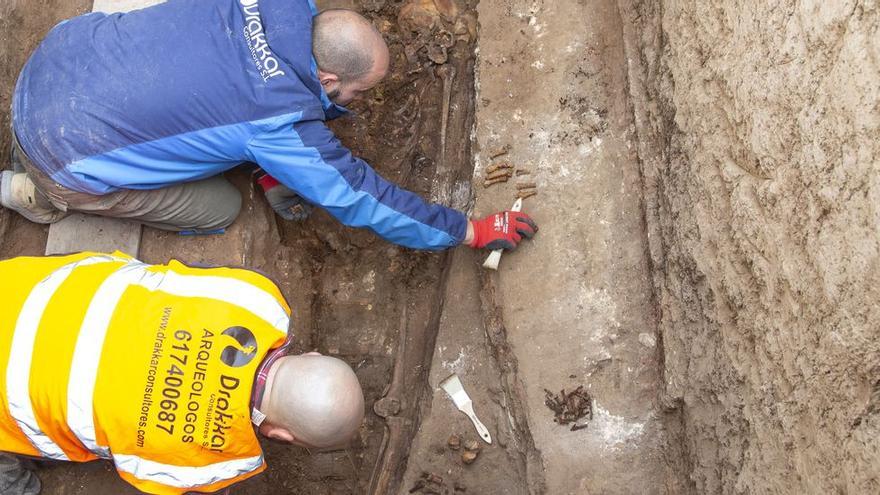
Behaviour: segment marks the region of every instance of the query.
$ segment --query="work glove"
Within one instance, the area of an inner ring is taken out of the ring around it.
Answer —
[[[538,230],[537,224],[525,213],[510,211],[504,211],[489,216],[480,220],[472,221],[474,236],[470,246],[474,248],[486,248],[492,250],[500,249],[511,250],[515,249],[523,237],[531,239]]]
[[[284,219],[290,221],[304,221],[310,216],[313,206],[293,191],[262,170],[258,170],[256,174],[257,182],[263,190],[266,198],[270,205],[276,213]]]

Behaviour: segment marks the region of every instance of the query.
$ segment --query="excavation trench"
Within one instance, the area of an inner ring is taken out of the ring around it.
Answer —
[[[349,451],[318,453],[265,443],[269,471],[230,490],[237,494],[465,493],[878,493],[880,293],[879,176],[877,2],[741,2],[678,0],[425,0],[324,0],[318,6],[355,8],[374,21],[392,47],[392,74],[345,118],[331,124],[344,143],[387,178],[434,201],[485,215],[512,204],[515,180],[472,193],[472,178],[482,178],[498,147],[509,149],[507,160],[529,171],[539,193],[526,206],[542,226],[538,239],[506,257],[500,274],[482,274],[475,255],[464,248],[434,255],[397,248],[368,233],[342,227],[322,211],[300,225],[278,222],[244,168],[229,175],[245,197],[243,216],[224,236],[190,238],[144,229],[140,258],[156,264],[174,258],[191,263],[250,267],[274,277],[291,304],[297,348],[341,356],[357,370],[370,409],[358,440]],[[91,10],[90,0],[7,0],[0,3],[0,108],[6,109],[20,67],[48,30],[59,21]],[[38,464],[47,494],[134,494],[105,461],[82,465]],[[494,440],[471,466],[447,443],[450,434],[473,435],[473,427],[435,386],[452,372],[459,372]],[[48,231],[0,208],[0,258],[43,254]],[[574,431],[555,422],[544,392],[581,387],[590,391],[594,415],[588,427]],[[480,12],[478,95],[475,87],[476,11]],[[0,131],[0,163],[8,163],[9,133]]]
[[[244,266],[265,272],[280,285],[293,310],[293,330],[299,352],[314,350],[346,359],[360,377],[369,411],[357,442],[348,451],[315,452],[264,442],[268,471],[231,489],[230,493],[253,494],[301,493],[305,494],[394,493],[401,480],[410,444],[418,427],[420,405],[429,390],[426,385],[443,301],[445,274],[451,257],[445,253],[417,252],[388,244],[369,232],[346,228],[320,210],[302,225],[278,221],[259,194],[255,194],[247,169],[228,174],[246,199],[242,216],[228,234],[211,238],[186,238],[145,228],[139,257],[148,262],[164,262],[173,258],[192,263]],[[356,2],[318,2],[320,7],[354,7],[372,20],[388,40],[392,55],[391,76],[352,107],[353,114],[330,124],[343,142],[387,179],[434,201],[465,209],[470,200],[472,165],[469,135],[473,124],[473,75],[476,26],[473,3],[462,2],[455,11],[420,10],[400,13],[405,1],[368,1]],[[47,5],[16,2],[3,7],[4,30],[16,41],[0,47],[4,62],[2,105],[6,108],[19,68],[48,29],[60,20],[90,10],[90,1],[55,1]],[[84,465],[36,463],[46,493],[91,494],[137,493],[117,478],[109,463],[97,462]],[[0,215],[0,258],[42,254],[47,230],[2,211]],[[4,164],[9,137],[3,132]]]

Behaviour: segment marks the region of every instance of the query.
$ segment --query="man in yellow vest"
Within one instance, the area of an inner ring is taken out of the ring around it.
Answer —
[[[120,475],[139,490],[156,494],[180,494],[192,491],[213,492],[261,472],[266,467],[256,432],[277,440],[308,447],[323,448],[343,446],[358,432],[364,413],[364,396],[353,370],[343,361],[313,353],[288,357],[289,308],[275,284],[255,272],[231,268],[195,269],[173,261],[167,265],[147,265],[120,253],[109,254],[83,253],[64,257],[20,258],[0,262],[0,451],[27,456],[83,462],[101,458],[111,459]],[[0,458],[0,493],[27,494],[39,493],[39,482],[11,455]]]

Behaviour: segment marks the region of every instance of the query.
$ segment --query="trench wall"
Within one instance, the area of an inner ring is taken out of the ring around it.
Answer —
[[[653,272],[665,364],[664,406],[681,411],[691,481],[697,493],[880,493],[880,225],[880,8],[877,1],[783,1],[662,0],[653,2],[620,0],[629,64],[629,82],[639,142]]]

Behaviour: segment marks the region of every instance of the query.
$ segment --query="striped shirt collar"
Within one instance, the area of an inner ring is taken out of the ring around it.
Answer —
[[[292,333],[289,333],[284,343],[279,347],[271,351],[263,360],[256,373],[252,392],[251,407],[251,420],[256,426],[260,426],[266,416],[259,409],[264,396],[266,384],[270,370],[273,364],[280,358],[287,355],[292,348]]]

